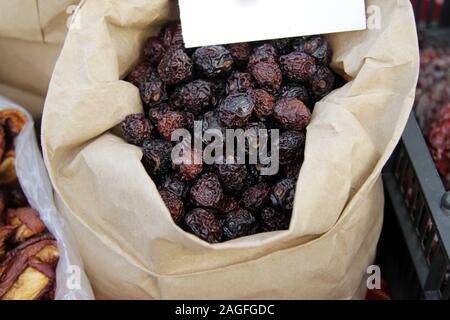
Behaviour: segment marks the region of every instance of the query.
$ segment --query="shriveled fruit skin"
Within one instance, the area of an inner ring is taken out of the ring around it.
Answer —
[[[304,133],[296,131],[286,131],[281,133],[279,141],[279,161],[281,165],[287,165],[297,161],[298,162],[302,155],[304,146],[305,145],[306,137]]]
[[[150,175],[154,178],[158,178],[168,173],[172,166],[171,154],[172,152],[172,144],[168,141],[157,139],[148,139],[143,144],[143,160],[146,167]]]
[[[251,211],[255,211],[264,206],[269,199],[270,189],[269,185],[265,183],[261,183],[251,187],[246,190],[243,194],[241,200],[241,205],[245,208]]]
[[[249,69],[251,69],[257,64],[261,62],[272,63],[277,63],[278,59],[278,52],[275,48],[275,47],[269,44],[263,44],[255,49],[252,55],[250,56],[248,65]]]
[[[184,204],[181,197],[178,196],[171,192],[167,191],[160,191],[160,195],[162,199],[166,205],[173,219],[176,223],[178,223],[183,219],[185,211],[184,210]]]
[[[151,107],[167,99],[166,86],[157,73],[151,73],[151,75],[146,77],[140,82],[139,87],[141,99],[146,107]]]
[[[226,47],[229,51],[233,59],[235,64],[237,67],[241,67],[245,66],[248,62],[251,54],[252,49],[249,43],[238,43],[234,44],[231,44],[226,46]]]
[[[160,191],[165,191],[170,192],[174,194],[182,199],[185,199],[189,191],[189,185],[184,181],[183,181],[175,175],[171,174],[166,176],[162,179],[162,183],[160,187]]]
[[[153,65],[158,65],[164,55],[166,51],[166,49],[164,45],[162,40],[158,37],[151,37],[149,38],[148,38],[144,46],[144,55],[146,60]]]
[[[222,187],[218,178],[215,174],[208,173],[201,176],[192,187],[190,191],[191,198],[194,203],[198,206],[203,207],[216,208],[219,204],[223,197],[223,192]]]
[[[171,100],[175,107],[180,108],[186,108],[196,113],[202,112],[215,104],[215,99],[213,87],[211,83],[207,81],[201,80],[195,80],[177,88],[173,94]]]
[[[172,47],[165,53],[161,61],[158,66],[158,72],[161,78],[166,84],[171,85],[177,84],[182,82],[190,78],[192,74],[193,68],[193,64],[191,60],[187,54],[181,49],[174,47]]]
[[[200,238],[210,243],[217,243],[221,241],[223,233],[220,221],[209,211],[201,208],[197,208],[189,212],[185,217],[184,222],[188,230],[189,231]]]
[[[225,190],[232,193],[239,192],[244,186],[245,179],[247,174],[246,166],[238,164],[221,164],[217,166],[217,173],[219,178]]]
[[[222,133],[223,138],[225,139],[226,135],[226,128],[225,128],[220,120],[219,114],[218,114],[217,110],[213,111],[210,111],[204,114],[202,118],[201,117],[202,122],[203,142],[206,144],[210,142],[204,134],[209,130],[217,130]]]
[[[288,84],[290,85],[285,85],[281,88],[279,96],[280,100],[282,98],[289,98],[291,97],[296,98],[301,101],[306,105],[309,106],[311,102],[310,96],[307,88],[304,86],[300,84]]]
[[[147,62],[141,62],[136,65],[131,71],[128,75],[125,80],[131,83],[137,87],[139,88],[142,81],[143,81],[148,77],[154,72],[152,66]]]
[[[288,211],[293,209],[294,202],[295,196],[295,180],[291,179],[284,179],[275,184],[272,190],[270,197],[271,203],[273,207],[282,210]]]
[[[257,117],[261,120],[266,120],[269,116],[273,114],[274,109],[275,105],[275,98],[266,91],[262,89],[256,89],[249,92],[254,102],[254,111]]]
[[[156,126],[158,131],[165,140],[170,141],[175,130],[180,129],[185,129],[189,127],[188,119],[186,114],[181,112],[173,111],[169,111],[161,115],[161,118],[157,122]]]
[[[280,64],[283,75],[287,79],[291,81],[298,82],[306,82],[310,81],[316,72],[317,65],[315,59],[311,56],[305,53],[301,52],[293,52],[291,53],[280,57]]]
[[[190,159],[190,161],[175,166],[179,176],[183,181],[191,181],[195,179],[202,173],[203,169],[203,163],[201,157],[201,152],[200,154],[195,151],[195,149],[191,149],[187,155]]]
[[[260,218],[261,224],[261,228],[264,232],[268,232],[285,230],[289,229],[290,222],[291,218],[291,214],[286,212],[278,211],[270,207],[266,207],[261,211]]]
[[[265,90],[270,93],[277,93],[281,87],[282,81],[282,74],[281,70],[279,66],[276,62],[263,61],[254,65],[251,69],[252,75],[258,84],[260,88]]]
[[[184,48],[184,43],[182,34],[182,30],[181,23],[176,22],[172,22],[164,28],[164,29],[161,36],[163,43],[163,45],[167,48],[173,47]]]
[[[328,67],[324,66],[317,66],[317,71],[313,76],[311,82],[311,92],[315,99],[320,99],[324,97],[330,93],[334,88],[335,78],[332,72]]]
[[[219,118],[224,125],[229,128],[236,127],[242,127],[246,125],[252,114],[254,107],[254,102],[248,94],[244,93],[234,93],[225,98],[219,106],[218,110],[219,114]]]
[[[254,81],[251,75],[248,73],[241,72],[237,71],[238,72],[233,72],[231,76],[228,78],[226,86],[226,95],[236,92],[240,92],[244,93],[254,88]]]
[[[220,215],[220,216],[224,216],[234,210],[238,209],[239,205],[238,201],[233,197],[228,196],[224,196],[219,205],[217,209]]]
[[[304,103],[299,100],[295,98],[283,98],[276,103],[274,110],[274,115],[276,119],[286,130],[290,130],[301,131],[305,129],[309,125],[311,118],[311,114],[309,110]]]
[[[199,48],[194,52],[193,57],[194,62],[196,67],[198,71],[208,78],[212,78],[223,77],[229,74],[233,66],[234,62],[233,58],[228,50],[223,46],[208,46]]]
[[[332,49],[328,41],[322,36],[312,36],[314,37],[309,37],[302,40],[298,42],[293,46],[296,51],[304,52],[310,55],[315,58],[317,62],[325,66],[330,64],[332,59],[333,53]]]
[[[224,236],[229,240],[251,235],[255,234],[257,231],[259,226],[257,221],[255,217],[247,210],[240,208],[227,214],[226,218],[223,221],[223,228]]]
[[[129,115],[123,120],[121,124],[122,136],[127,142],[141,147],[145,140],[149,139],[151,137],[152,129],[152,125],[149,119],[146,118],[144,114],[133,114]]]

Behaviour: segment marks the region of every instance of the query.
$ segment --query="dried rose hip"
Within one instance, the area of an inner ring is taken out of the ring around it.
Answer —
[[[295,180],[291,179],[285,179],[278,182],[273,188],[270,197],[271,202],[273,207],[283,210],[292,210],[293,208],[295,196]]]
[[[272,115],[275,105],[275,98],[266,91],[262,89],[257,89],[249,91],[249,93],[252,98],[254,102],[254,110],[257,117],[261,120],[266,120],[268,116]]]
[[[158,178],[168,173],[172,166],[171,154],[172,152],[172,144],[167,141],[156,139],[149,139],[144,142],[143,147],[143,157],[144,163],[151,176],[155,178]]]
[[[313,95],[316,99],[320,99],[324,97],[330,93],[334,89],[335,78],[333,74],[329,68],[324,66],[317,66],[317,71],[312,78],[311,83],[311,91]]]
[[[131,83],[139,88],[142,81],[143,82],[146,78],[150,77],[153,72],[153,70],[150,64],[146,62],[141,62],[136,65],[128,75],[125,80]]]
[[[223,100],[220,104],[218,109],[219,113],[219,117],[221,121],[225,126],[230,127],[242,127],[246,125],[252,114],[254,107],[254,103],[252,98],[248,94],[244,93],[236,93],[230,95]]]
[[[278,60],[278,54],[277,50],[271,45],[269,44],[265,44],[256,48],[255,47],[254,53],[250,56],[248,65],[251,70],[256,64],[262,62],[274,63],[276,64]]]
[[[163,181],[160,187],[160,190],[170,192],[183,199],[187,196],[189,189],[189,187],[186,182],[183,181],[174,175],[169,175],[164,177]]]
[[[171,47],[175,47],[184,48],[184,42],[183,40],[181,24],[177,22],[173,23],[171,23],[163,30],[161,38],[163,39],[163,45],[167,48]]]
[[[263,231],[268,232],[290,229],[289,228],[291,218],[291,214],[289,213],[278,211],[270,207],[267,207],[262,210],[260,215],[261,227]]]
[[[187,156],[189,160],[189,156],[190,157],[190,161],[176,166],[175,167],[181,179],[185,181],[189,181],[193,180],[199,176],[202,173],[203,169],[203,163],[201,157],[201,153],[199,154],[192,149]]]
[[[216,208],[219,204],[223,197],[223,192],[222,187],[218,178],[215,174],[208,173],[203,175],[202,175],[192,187],[190,191],[191,198],[195,204],[201,207],[205,207]]]
[[[162,199],[166,205],[173,219],[176,223],[178,223],[183,219],[185,211],[184,210],[184,204],[181,197],[178,196],[171,192],[167,191],[160,191],[160,195]]]
[[[263,205],[269,200],[270,188],[268,184],[264,183],[259,184],[251,187],[246,190],[243,194],[240,202],[242,206],[249,210],[254,211],[258,209]]]
[[[188,119],[185,113],[174,111],[169,111],[163,114],[162,114],[156,125],[158,131],[165,140],[171,141],[172,135],[175,130],[179,129],[188,128],[189,124]]]
[[[228,95],[235,92],[240,92],[244,93],[251,89],[253,89],[254,85],[254,82],[252,76],[248,73],[241,72],[237,71],[238,72],[235,72],[228,78],[226,86],[226,94]]]
[[[224,236],[228,239],[234,239],[255,234],[257,231],[259,226],[254,216],[248,211],[240,208],[227,214],[226,218],[223,221],[223,228]]]
[[[282,73],[278,64],[274,62],[265,62],[263,61],[256,64],[251,68],[251,72],[254,78],[260,87],[260,88],[265,90],[270,93],[274,93],[278,92],[281,86],[282,82]]]
[[[165,84],[161,79],[158,74],[152,73],[151,75],[145,78],[140,82],[139,86],[141,98],[145,106],[150,107],[159,103],[162,101],[167,99],[166,88]]]
[[[293,46],[296,51],[304,52],[312,56],[321,64],[325,66],[330,64],[332,59],[333,53],[331,46],[325,38],[321,36],[312,36],[314,37],[309,37],[300,41]]]
[[[277,121],[281,123],[285,129],[290,130],[301,131],[307,127],[311,119],[311,114],[309,110],[302,101],[295,98],[283,98],[276,103],[274,110],[274,115]]]
[[[220,120],[219,115],[217,111],[209,111],[203,115],[202,122],[203,138],[203,142],[207,144],[211,142],[212,141],[209,141],[205,135],[206,131],[211,130],[217,130],[221,132],[223,136],[224,140],[226,136],[226,130],[223,126]]]
[[[311,103],[310,98],[308,91],[308,90],[305,86],[298,84],[288,84],[290,85],[285,85],[281,88],[279,98],[287,98],[292,97],[296,98],[301,101],[306,105],[308,105]]]
[[[144,55],[147,61],[154,65],[158,65],[160,62],[166,51],[166,50],[163,43],[161,39],[157,37],[151,37],[149,38],[148,38],[144,46]]]
[[[226,76],[230,72],[232,68],[234,63],[233,58],[230,53],[225,47],[221,46],[208,46],[199,48],[194,52],[193,57],[194,62],[197,69],[205,76],[209,78],[214,78]]]
[[[215,104],[214,90],[213,85],[209,82],[202,80],[195,80],[177,88],[172,96],[172,103],[177,107],[184,107],[197,113],[201,112]]]
[[[224,197],[220,202],[217,209],[218,210],[220,215],[225,215],[239,208],[239,205],[237,201],[234,197],[226,196],[224,196]]]
[[[296,131],[286,131],[281,133],[279,141],[279,163],[282,165],[287,165],[299,160],[301,157],[303,152],[303,148],[305,143],[306,137],[304,133]]]
[[[285,54],[292,50],[292,38],[282,38],[280,39],[276,39],[271,41],[272,45],[276,48],[279,53]]]
[[[210,243],[217,243],[221,241],[223,232],[220,222],[214,215],[214,214],[205,209],[197,208],[188,213],[185,217],[184,221],[186,226],[190,232],[202,239]]]
[[[191,77],[193,69],[193,65],[191,60],[187,54],[181,49],[175,47],[170,49],[166,52],[158,66],[158,71],[161,79],[169,85],[177,84]]]
[[[217,166],[217,172],[219,179],[222,183],[223,186],[226,191],[233,193],[240,191],[243,188],[247,173],[246,166],[238,164],[222,164]]]
[[[123,138],[130,144],[134,144],[141,147],[145,140],[149,139],[151,135],[152,127],[150,120],[145,117],[144,114],[134,114],[128,115],[125,119],[121,124],[121,129]]]
[[[280,57],[280,61],[281,69],[283,74],[288,80],[298,82],[306,82],[310,81],[316,72],[317,67],[315,59],[309,55],[305,53],[301,52],[293,52],[291,53]]]
[[[148,117],[155,126],[160,120],[161,120],[163,115],[168,112],[171,111],[175,111],[175,109],[170,105],[166,103],[162,103],[150,108],[148,111]]]
[[[246,43],[238,43],[234,44],[231,44],[226,46],[230,53],[233,59],[236,66],[238,67],[242,67],[246,64],[248,63],[252,48],[251,48],[250,44]]]

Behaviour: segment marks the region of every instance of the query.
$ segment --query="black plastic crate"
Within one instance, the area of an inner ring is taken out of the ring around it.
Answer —
[[[383,178],[386,198],[385,221],[379,245],[377,261],[388,284],[392,299],[409,299],[446,300],[450,299],[450,192],[446,192],[430,154],[424,137],[413,113],[410,116],[402,138],[393,155],[383,171]],[[450,1],[416,0],[412,2],[415,8],[418,30],[425,31],[425,35],[450,41],[450,5]],[[440,17],[436,17],[436,10],[438,4],[439,10]]]

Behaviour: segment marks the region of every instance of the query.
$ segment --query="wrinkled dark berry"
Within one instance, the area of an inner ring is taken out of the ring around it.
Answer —
[[[161,115],[161,118],[157,122],[156,126],[158,131],[165,140],[171,141],[172,135],[175,130],[180,129],[184,129],[189,127],[188,119],[185,113],[174,111],[169,111]]]
[[[162,199],[166,205],[173,219],[176,223],[178,223],[183,219],[185,211],[184,210],[184,204],[181,197],[178,196],[168,191],[160,191],[160,195]]]
[[[230,53],[233,59],[236,66],[241,67],[248,63],[251,53],[252,49],[249,43],[237,43],[235,44],[231,44],[226,46]]]
[[[174,23],[171,23],[164,29],[162,33],[163,45],[167,48],[171,47],[175,47],[184,48],[184,42],[183,40],[181,24],[176,22],[172,22]]]
[[[330,64],[332,59],[333,52],[331,46],[325,38],[321,36],[314,36],[302,40],[297,43],[293,46],[296,51],[304,52],[310,55],[316,59],[319,63],[325,66]]]
[[[221,46],[208,46],[199,48],[194,52],[193,57],[194,62],[197,69],[205,76],[209,78],[214,78],[226,76],[230,72],[232,68],[234,63],[233,58],[230,53],[225,47]]]
[[[239,208],[239,205],[236,199],[232,197],[228,196],[224,196],[222,200],[220,202],[217,209],[218,209],[220,215],[223,216]]]
[[[147,61],[156,66],[159,64],[166,51],[166,50],[163,43],[161,39],[157,37],[152,37],[148,38],[144,46],[144,55]]]
[[[190,191],[191,197],[194,203],[200,207],[204,207],[217,208],[218,204],[219,204],[223,197],[223,192],[222,187],[218,178],[215,174],[208,173],[201,176],[192,187]]]
[[[292,210],[293,208],[295,196],[295,180],[291,179],[284,179],[275,184],[272,190],[270,197],[271,202],[274,207],[283,210]]]
[[[228,239],[234,239],[255,234],[257,231],[259,226],[254,216],[248,211],[240,208],[227,214],[226,218],[223,221],[223,228],[224,236]]]
[[[261,62],[273,63],[277,63],[278,59],[278,54],[277,50],[271,45],[269,44],[265,44],[255,48],[255,49],[252,55],[250,56],[248,65],[251,70],[256,64],[257,64]]]
[[[334,88],[335,78],[333,74],[329,68],[324,66],[317,66],[317,70],[312,78],[311,83],[311,91],[315,99],[320,99],[324,97],[330,93]]]
[[[126,80],[134,85],[139,88],[142,81],[143,82],[146,78],[150,77],[153,72],[153,69],[149,63],[145,62],[141,62],[136,65],[128,75],[126,78]]]
[[[143,157],[144,163],[150,175],[155,178],[158,178],[168,173],[172,166],[171,154],[172,150],[172,144],[167,141],[156,139],[148,139],[143,144]]]
[[[254,102],[254,110],[257,117],[261,120],[266,120],[268,116],[272,115],[275,105],[275,98],[266,91],[262,89],[256,89],[249,92]]]
[[[285,178],[297,180],[299,176],[302,165],[302,163],[293,163],[283,167],[283,171],[284,175]]]
[[[270,93],[277,93],[281,87],[282,81],[282,73],[278,64],[274,62],[264,62],[264,61],[256,64],[251,68],[251,72],[254,78],[260,87],[260,88],[265,90]]]
[[[177,107],[184,107],[196,113],[201,112],[215,104],[214,89],[211,83],[203,80],[195,80],[184,85],[176,89],[172,97],[172,103]]]
[[[160,190],[170,192],[183,199],[186,197],[189,190],[189,187],[186,182],[183,181],[174,175],[167,175],[169,176],[165,176],[160,187]]]
[[[306,137],[302,132],[294,131],[286,131],[281,133],[279,141],[279,164],[284,165],[290,164],[300,159],[302,155]]]
[[[169,85],[177,84],[191,77],[193,69],[193,65],[191,60],[187,54],[181,49],[171,48],[164,55],[161,61],[158,66],[158,71],[161,79]]]
[[[289,228],[291,218],[291,214],[289,213],[277,211],[273,208],[267,207],[262,210],[260,215],[261,227],[263,231],[268,232],[284,230],[290,229]]]
[[[246,190],[243,194],[240,202],[242,206],[249,210],[254,211],[258,209],[263,205],[269,200],[270,188],[268,184],[264,183],[259,184],[251,187]]]
[[[249,73],[239,72],[235,72],[228,78],[226,86],[226,94],[228,95],[235,92],[239,92],[244,93],[254,88],[254,82],[252,77]]]
[[[310,81],[316,72],[317,67],[315,59],[309,55],[305,53],[301,52],[294,52],[280,57],[280,64],[283,75],[290,81],[302,82],[306,82]]]
[[[193,180],[199,176],[202,173],[203,169],[203,163],[201,157],[201,153],[198,153],[193,150],[190,150],[188,155],[186,155],[187,159],[191,158],[190,159],[190,161],[186,161],[186,163],[183,163],[175,166],[176,169],[181,179],[185,181],[189,181]]]
[[[221,241],[223,232],[220,221],[214,216],[214,214],[204,209],[198,208],[193,210],[186,215],[184,220],[187,227],[190,232],[202,239],[210,243],[217,243]]]
[[[121,129],[123,138],[129,143],[134,144],[141,147],[145,140],[149,139],[151,135],[152,127],[150,120],[146,118],[144,114],[134,114],[128,115],[125,119],[121,124]]]
[[[151,107],[167,99],[166,88],[165,84],[160,78],[158,74],[153,73],[141,82],[139,86],[141,98],[145,106]]]
[[[279,97],[282,98],[287,98],[291,97],[296,98],[301,101],[306,105],[308,105],[311,103],[310,98],[308,91],[308,90],[305,86],[298,84],[292,84],[288,85],[282,86]]]
[[[219,113],[219,117],[222,123],[227,127],[242,127],[246,125],[252,114],[254,108],[254,104],[252,98],[248,94],[242,93],[236,93],[230,95],[223,100],[220,104],[218,109]]]
[[[148,110],[148,117],[155,126],[160,120],[161,120],[163,115],[171,111],[175,111],[175,109],[170,105],[166,103],[161,103],[156,106],[152,107]]]
[[[229,192],[234,193],[240,191],[244,187],[244,183],[246,178],[247,171],[245,165],[235,164],[221,164],[217,166],[217,172],[219,179],[222,183],[224,189]]]
[[[290,130],[301,131],[307,127],[311,119],[311,114],[309,110],[302,101],[295,98],[283,98],[276,103],[274,110],[274,115],[277,121],[281,123],[285,129]]]
[[[226,136],[226,128],[224,128],[221,122],[217,111],[209,111],[203,115],[202,122],[203,138],[203,142],[207,144],[211,142],[205,135],[205,132],[209,130],[217,130],[221,132],[224,140]]]
[[[276,39],[271,41],[272,45],[276,48],[278,52],[282,54],[286,54],[290,52],[288,51],[292,51],[292,38],[283,38],[279,39]]]

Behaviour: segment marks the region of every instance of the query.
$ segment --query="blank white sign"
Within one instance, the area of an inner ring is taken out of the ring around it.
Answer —
[[[362,30],[366,28],[365,0],[179,0],[180,10],[184,41],[187,47],[194,47],[210,45],[265,40],[271,39],[357,30]]]

